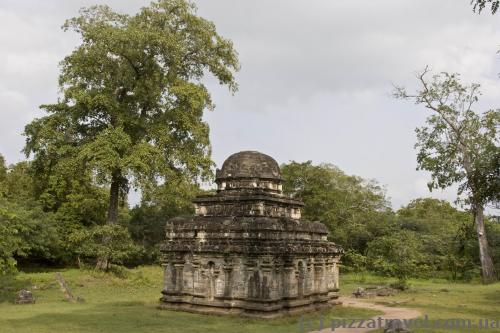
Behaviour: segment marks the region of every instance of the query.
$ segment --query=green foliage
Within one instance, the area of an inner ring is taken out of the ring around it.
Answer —
[[[0,233],[2,236],[0,239],[0,276],[14,272],[16,267],[16,261],[13,257],[22,244],[22,238],[20,237],[18,227],[12,222],[17,218],[11,212],[0,206]]]
[[[396,277],[401,281],[405,281],[410,277],[415,275],[415,272],[427,268],[421,264],[422,260],[422,253],[418,236],[414,232],[407,230],[401,230],[401,231],[374,239],[368,244],[367,257],[369,264],[369,269],[382,274]]]
[[[480,205],[498,202],[499,198],[500,188],[498,161],[500,154],[499,139],[497,131],[500,126],[500,110],[490,110],[480,114],[471,110],[480,95],[479,84],[474,84],[465,85],[461,83],[458,74],[442,73],[434,76],[427,82],[426,77],[429,71],[427,67],[418,77],[423,88],[414,95],[407,94],[405,88],[397,87],[394,94],[396,98],[413,99],[417,104],[421,104],[433,112],[426,120],[426,125],[416,129],[417,137],[416,147],[418,151],[417,159],[419,169],[429,171],[432,177],[429,187],[431,189],[448,187],[455,183],[459,184],[459,194],[465,194],[468,203]]]
[[[347,250],[352,249],[361,254],[365,253],[367,243],[372,237],[383,232],[387,225],[384,221],[389,220],[391,212],[383,188],[374,181],[363,179],[359,177],[347,175],[335,166],[328,164],[313,165],[310,161],[303,163],[292,162],[281,167],[284,180],[284,192],[302,199],[305,204],[303,211],[304,218],[311,220],[318,220],[327,225],[331,231],[330,237],[334,241],[344,246]]]
[[[167,220],[176,216],[189,215],[194,214],[192,199],[201,192],[198,186],[186,180],[182,180],[166,183],[154,188],[155,189],[143,194],[143,198],[140,206],[133,208],[130,213],[131,217],[129,222],[128,227],[135,242],[143,247],[143,255],[137,258],[141,264],[157,262],[159,258],[159,245],[164,240],[165,234],[164,228]]]
[[[474,235],[471,229],[467,229],[467,233],[463,234],[465,226],[471,226],[471,218],[470,214],[459,211],[450,205],[447,201],[428,198],[414,200],[404,207],[397,211],[398,223],[402,229],[416,232],[421,243],[421,249],[426,255],[424,261],[426,265],[436,271],[446,271],[449,267],[449,259],[451,254],[456,255],[462,260],[465,256],[473,258],[469,249],[462,251],[463,242],[469,242]],[[469,237],[464,239],[462,237]]]
[[[435,274],[455,279],[469,280],[477,276],[479,263],[477,241],[474,240],[474,231],[470,213],[457,210],[446,201],[427,198],[416,199],[394,213],[389,208],[382,188],[372,181],[366,181],[361,178],[347,175],[336,167],[324,164],[314,166],[311,162],[301,163],[292,162],[282,166],[285,193],[302,198],[305,204],[303,214],[306,219],[319,220],[330,228],[330,239],[343,246],[346,251],[342,261],[344,271],[360,272],[370,270],[386,275],[398,277],[402,282],[409,277],[428,277]]]
[[[416,104],[421,104],[433,113],[426,119],[426,125],[416,129],[417,135],[417,153],[418,168],[431,173],[431,180],[428,184],[430,190],[437,188],[445,188],[458,183],[458,194],[465,204],[469,205],[474,217],[478,240],[483,280],[486,284],[497,280],[494,264],[490,252],[484,221],[484,207],[489,204],[498,205],[500,201],[500,173],[499,162],[500,152],[498,130],[500,126],[500,110],[490,110],[480,114],[473,111],[473,106],[478,101],[480,93],[478,84],[472,84],[466,85],[461,83],[458,74],[441,73],[426,79],[430,69],[426,68],[417,76],[422,88],[413,95],[408,94],[404,88],[397,87],[394,93],[395,97],[414,100]]]
[[[24,260],[51,262],[57,260],[63,253],[61,248],[60,233],[55,216],[49,212],[45,212],[40,204],[34,198],[34,183],[31,175],[29,162],[20,162],[5,168],[3,160],[0,164],[2,170],[0,182],[0,213],[1,255],[0,273],[15,272],[17,261]]]
[[[77,188],[72,188],[72,191],[65,195],[64,200],[59,205],[59,207],[56,212],[56,217],[61,223],[69,227],[90,226],[104,223],[106,219],[107,202],[109,197],[106,190],[98,187],[88,187],[85,189]]]
[[[303,163],[292,162],[282,166],[282,170],[284,181],[284,192],[303,199],[305,204],[304,215],[311,220],[334,219],[336,224],[341,224],[350,219],[354,213],[361,212],[385,211],[388,210],[388,204],[383,189],[374,181],[366,180],[359,177],[347,175],[334,165],[328,164],[313,165],[311,161]],[[336,200],[341,198],[345,200]]]
[[[488,238],[488,240],[492,250],[492,255],[496,264],[497,271],[500,271],[500,223],[493,220],[486,220],[486,227]]]
[[[2,236],[0,240],[0,274],[4,274],[10,272],[14,272],[17,261],[16,259],[30,257],[31,261],[41,260],[50,261],[54,260],[61,255],[60,251],[61,247],[58,230],[52,214],[46,213],[41,210],[41,207],[31,202],[23,204],[10,202],[3,198],[0,198],[0,230]]]
[[[104,189],[75,180],[68,186],[54,182],[54,186],[49,186],[52,196],[47,192],[41,195],[37,195],[37,185],[39,181],[32,172],[33,166],[31,162],[23,161],[6,168],[5,177],[0,184],[2,189],[1,207],[8,213],[10,223],[18,232],[18,236],[22,241],[22,246],[15,253],[15,257],[19,260],[30,263],[53,264],[51,263],[63,264],[75,262],[76,254],[68,242],[69,235],[83,226],[91,226],[104,223],[108,195]],[[50,176],[52,180],[60,180],[64,178],[59,175]]]
[[[367,266],[367,257],[364,255],[358,253],[354,250],[352,249],[348,249],[344,254],[342,257],[342,264],[345,269],[344,270],[348,272],[364,272]]]
[[[4,197],[10,200],[18,202],[25,202],[33,199],[34,184],[31,176],[29,172],[29,162],[24,161],[13,165],[5,169],[4,177],[2,183],[3,190],[2,191]]]
[[[83,259],[88,259],[107,258],[111,263],[118,264],[123,264],[127,259],[136,254],[139,249],[133,242],[127,229],[121,225],[115,224],[107,224],[105,225],[95,226],[91,228],[76,230],[69,236],[68,242],[74,249],[77,255]]]
[[[214,24],[196,15],[196,7],[185,0],[160,0],[142,9],[134,16],[113,12],[108,6],[98,6],[82,9],[81,15],[67,21],[63,29],[75,31],[82,37],[82,44],[62,61],[59,82],[63,95],[59,103],[41,106],[48,112],[47,116],[35,120],[25,127],[27,139],[25,153],[34,155],[34,172],[42,181],[41,187],[45,196],[57,198],[68,194],[67,188],[93,183],[111,186],[108,220],[115,222],[117,196],[124,197],[130,186],[148,191],[159,183],[170,182],[184,176],[194,180],[211,177],[211,167],[208,125],[203,120],[203,111],[214,108],[209,93],[201,81],[205,74],[211,74],[234,92],[237,86],[232,73],[239,68],[236,54],[230,42],[217,34]],[[73,179],[80,183],[75,186]]]

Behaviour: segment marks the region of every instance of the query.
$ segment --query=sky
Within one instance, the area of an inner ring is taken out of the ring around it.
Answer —
[[[500,16],[493,16],[485,11],[482,15],[473,14],[469,0],[360,0],[197,0],[198,14],[215,23],[219,34],[233,41],[241,63],[241,69],[236,75],[240,90],[233,95],[209,76],[205,82],[216,104],[216,111],[207,111],[205,119],[210,124],[213,159],[219,167],[230,154],[243,150],[257,150],[272,156],[280,163],[311,160],[315,163],[332,163],[347,173],[376,180],[385,187],[394,210],[416,198],[429,196],[453,201],[456,197],[456,189],[429,192],[426,185],[430,178],[428,173],[416,170],[415,128],[424,124],[428,111],[410,102],[392,99],[391,94],[394,85],[402,85],[412,90],[417,88],[415,73],[428,65],[436,72],[444,71],[461,73],[464,82],[476,82],[482,85],[482,95],[477,112],[500,106],[500,54]],[[21,152],[24,144],[23,127],[33,119],[44,115],[38,105],[56,102],[58,95],[58,63],[79,44],[78,35],[59,29],[66,19],[78,15],[79,8],[97,4],[107,4],[118,11],[132,14],[150,1],[132,0],[0,0],[0,152],[10,164],[26,158]],[[131,193],[129,201],[133,204],[139,200],[139,193]]]

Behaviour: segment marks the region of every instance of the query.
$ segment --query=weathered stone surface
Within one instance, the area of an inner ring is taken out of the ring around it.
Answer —
[[[33,304],[35,303],[35,299],[33,295],[30,291],[23,289],[17,293],[17,294],[15,302],[17,304]]]
[[[243,151],[234,154],[227,158],[220,170],[217,170],[216,176],[218,181],[223,181],[229,179],[234,179],[257,178],[263,180],[268,179],[277,180],[281,180],[281,172],[278,163],[271,157],[256,151]]]
[[[283,195],[281,174],[277,162],[269,156],[255,152],[240,152],[229,157],[217,174],[216,182],[218,186],[217,194],[195,198],[196,216],[185,218],[173,218],[166,223],[166,240],[161,248],[165,272],[163,296],[161,300],[163,308],[216,314],[237,313],[254,316],[271,317],[286,313],[297,313],[329,306],[336,303],[339,288],[338,273],[338,263],[343,251],[339,246],[327,241],[328,229],[321,223],[300,220],[300,208],[304,203]]]

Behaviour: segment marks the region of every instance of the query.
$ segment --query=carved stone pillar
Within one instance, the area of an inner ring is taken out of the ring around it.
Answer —
[[[316,280],[316,275],[315,268],[314,270],[315,264],[314,260],[315,259],[309,258],[307,262],[307,274],[306,291],[306,295],[309,295],[315,292],[316,286],[315,284]]]
[[[323,289],[324,274],[323,267],[323,263],[317,261],[314,265],[314,293],[321,293]]]
[[[226,260],[223,268],[224,276],[224,287],[223,296],[226,297],[232,297],[233,283],[233,265],[232,261]]]
[[[273,287],[272,285],[273,283],[273,269],[270,258],[265,258],[262,263],[261,266],[261,274],[262,276],[260,288],[260,298],[265,300],[271,298],[271,295]]]
[[[172,287],[170,281],[171,283],[171,264],[165,259],[162,265],[164,273],[163,280],[163,292],[165,292],[170,291]]]
[[[283,296],[287,298],[290,298],[297,297],[297,284],[296,271],[294,266],[286,265],[285,265],[283,269],[283,292],[284,290]]]
[[[333,273],[333,281],[334,287],[335,289],[339,289],[339,269],[336,261],[335,263],[334,261],[333,265],[333,269],[332,267]]]
[[[178,293],[182,292],[183,288],[183,272],[184,264],[182,263],[174,263],[173,266],[172,278],[173,290]]]

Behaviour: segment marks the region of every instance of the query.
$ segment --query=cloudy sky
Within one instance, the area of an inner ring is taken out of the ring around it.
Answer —
[[[414,127],[421,126],[429,112],[408,102],[395,100],[390,97],[393,83],[415,88],[414,72],[428,65],[435,71],[461,72],[464,80],[481,83],[483,94],[478,110],[498,107],[500,103],[500,56],[496,53],[500,48],[500,17],[485,12],[480,16],[473,13],[468,0],[364,0],[360,1],[338,0],[197,0],[199,14],[215,23],[220,34],[232,40],[239,54],[242,67],[237,76],[240,88],[234,96],[211,80],[207,81],[217,107],[205,117],[210,124],[214,160],[219,166],[229,154],[242,150],[258,150],[274,157],[281,163],[292,160],[334,163],[347,173],[375,179],[384,185],[395,209],[416,197],[429,196],[455,200],[454,190],[429,193],[426,186],[429,175],[416,170]],[[32,119],[43,115],[38,108],[39,104],[55,102],[57,95],[58,62],[78,44],[78,36],[72,33],[64,33],[60,28],[65,19],[77,15],[79,8],[103,2],[119,11],[133,13],[150,1],[128,0],[0,0],[0,151],[10,164],[24,159],[21,152],[24,142],[22,135],[24,125]],[[137,195],[132,195],[132,202],[137,201]]]

